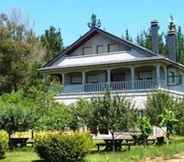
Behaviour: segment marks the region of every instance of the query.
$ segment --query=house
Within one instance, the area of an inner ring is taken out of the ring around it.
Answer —
[[[155,20],[151,22],[150,32],[151,30],[152,50],[147,49],[124,39],[118,37],[99,28],[95,27],[92,28],[66,49],[63,53],[59,54],[40,69],[44,74],[57,74],[61,79],[64,89],[55,99],[60,102],[64,102],[66,104],[74,103],[79,98],[83,98],[90,99],[91,97],[102,96],[108,88],[113,94],[124,95],[135,103],[136,108],[140,110],[144,109],[147,96],[150,92],[159,89],[164,90],[176,96],[183,96],[184,92],[184,66],[176,61],[176,28],[174,23],[170,22],[166,41],[168,49],[168,55],[166,56],[159,54],[159,43],[158,32],[159,26],[158,22]]]

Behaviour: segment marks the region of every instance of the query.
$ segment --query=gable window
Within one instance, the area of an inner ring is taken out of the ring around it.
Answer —
[[[92,47],[88,46],[90,47],[83,47],[83,55],[93,54],[92,53]]]
[[[96,48],[96,52],[97,54],[102,53],[104,52],[103,45],[97,45]]]
[[[108,44],[108,52],[114,52],[119,51],[119,45],[114,43],[112,44]]]

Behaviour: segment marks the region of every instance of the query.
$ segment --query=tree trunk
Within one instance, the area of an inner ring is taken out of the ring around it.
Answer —
[[[112,147],[112,151],[115,152],[116,151],[115,140],[114,133],[115,132],[111,131],[112,137],[112,142],[113,146]]]

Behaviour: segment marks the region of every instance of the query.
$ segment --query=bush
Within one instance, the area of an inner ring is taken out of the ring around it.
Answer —
[[[89,134],[85,133],[86,134],[78,133],[69,134],[53,133],[47,134],[41,133],[43,134],[37,134],[36,136],[36,140],[35,147],[36,151],[41,158],[42,158],[47,162],[73,162],[79,162],[83,161],[85,155],[93,145],[93,143],[92,139]]]
[[[9,138],[8,133],[5,131],[1,130],[0,133],[0,158],[3,158],[5,156],[5,152],[8,148]]]

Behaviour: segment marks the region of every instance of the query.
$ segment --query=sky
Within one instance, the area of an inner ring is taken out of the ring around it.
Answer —
[[[90,29],[86,26],[88,21],[89,23],[91,14],[94,13],[101,19],[102,25],[102,29],[112,33],[118,36],[122,36],[126,29],[128,29],[130,34],[134,37],[143,30],[148,29],[151,20],[156,19],[160,22],[160,31],[166,31],[169,20],[170,15],[174,16],[176,24],[180,25],[184,28],[184,0],[0,0],[0,12],[10,13],[11,11],[15,9],[22,13],[26,19],[29,19],[30,23],[37,35],[41,35],[45,29],[48,29],[51,25],[57,28],[61,28],[62,35],[64,42],[65,46],[69,45]]]

